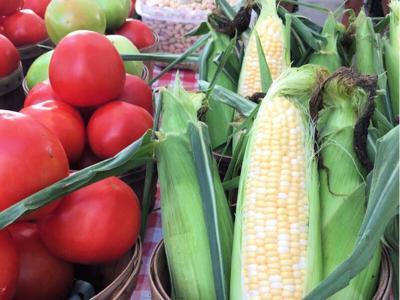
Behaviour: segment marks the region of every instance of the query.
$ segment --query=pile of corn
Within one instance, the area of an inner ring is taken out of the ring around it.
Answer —
[[[291,21],[288,15],[281,19],[274,0],[259,0],[260,12],[253,28],[245,32],[248,38],[243,56],[237,51],[223,57],[232,39],[241,39],[237,35],[229,37],[215,30],[201,60],[209,66],[200,78],[211,84],[204,94],[192,94],[176,88],[163,91],[164,104],[159,132],[159,146],[156,153],[161,187],[163,229],[165,245],[172,285],[172,299],[303,299],[351,255],[358,241],[368,203],[368,175],[373,167],[373,156],[366,144],[375,132],[375,141],[396,126],[395,121],[398,117],[399,49],[399,27],[400,3],[392,0],[387,32],[377,33],[371,20],[362,11],[347,30],[337,20],[337,12],[329,14],[325,26],[320,30],[316,49],[310,48],[302,63],[292,61],[291,56],[296,49],[290,46]],[[267,92],[257,107],[255,118],[248,124],[243,116],[241,122],[246,123],[246,142],[242,150],[242,157],[236,209],[231,217],[214,161],[207,172],[198,172],[197,158],[190,143],[189,127],[204,122],[208,125],[212,142],[204,146],[209,153],[222,145],[228,146],[236,133],[233,124],[233,113],[238,114],[246,102],[245,98],[262,92]],[[329,299],[372,299],[376,290],[380,273],[381,250],[381,246],[375,248],[366,268],[360,272],[341,290],[330,295]],[[221,246],[220,261],[224,280],[218,282],[215,270],[216,256],[212,248],[215,241]],[[202,193],[202,180],[213,182],[217,197],[210,199]],[[355,44],[344,56],[342,40],[352,38]],[[213,214],[201,207],[208,201],[215,202],[216,210]],[[214,217],[219,233],[214,236],[207,225]],[[226,92],[220,103],[217,95],[212,92],[215,85]],[[272,83],[267,91],[263,90],[263,76],[271,77]],[[232,65],[241,58],[240,73],[231,72]],[[208,108],[205,119],[200,109],[203,104]],[[265,62],[268,70],[261,68]],[[224,128],[218,131],[218,123]]]

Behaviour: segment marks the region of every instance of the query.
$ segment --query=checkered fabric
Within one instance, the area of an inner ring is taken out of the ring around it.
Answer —
[[[156,246],[162,238],[159,191],[157,188],[156,202],[153,210],[148,217],[148,221],[146,235],[144,239],[143,245],[142,264],[138,278],[137,284],[133,294],[131,300],[151,300],[151,293],[148,273],[151,255]],[[178,71],[181,82],[185,89],[190,90],[194,90],[198,88],[198,74],[190,70],[174,70],[167,73],[154,83],[153,87],[170,86],[175,80],[177,72]],[[156,76],[161,72],[160,68],[155,67],[153,73],[153,77]]]
[[[180,70],[173,70],[165,74],[158,80],[153,84],[153,87],[170,86],[173,84],[176,78],[176,75],[179,71],[179,77],[183,87],[188,90],[194,90],[198,88],[198,74],[190,70],[178,69]],[[155,77],[160,73],[162,69],[155,67],[153,71],[153,77]]]

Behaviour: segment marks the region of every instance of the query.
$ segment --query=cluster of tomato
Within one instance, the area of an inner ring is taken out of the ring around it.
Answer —
[[[44,16],[47,6],[51,0],[5,0],[0,2],[0,34],[5,36],[17,47],[21,47],[36,44],[47,39],[48,37],[44,20]]]
[[[152,90],[137,73],[142,69],[133,68],[128,62],[123,62],[120,55],[124,50],[118,37],[110,37],[87,29],[69,33],[59,41],[55,49],[48,56],[48,64],[44,66],[42,72],[47,80],[40,80],[31,87],[20,112],[0,110],[0,212],[38,191],[70,175],[75,170],[113,156],[143,135],[153,124]],[[137,196],[131,188],[117,177],[111,177],[80,189],[21,218],[15,223],[0,231],[0,300],[29,300],[64,299],[73,285],[75,264],[97,264],[116,260],[133,246],[138,237],[140,225],[140,206]],[[10,40],[0,34],[0,53],[5,59],[0,64],[0,78],[8,75],[18,68],[20,58],[16,47],[20,46],[17,28],[9,29],[9,17],[21,15],[36,15],[21,8],[30,8],[43,17],[46,8],[33,5],[39,3],[46,5],[51,1],[39,0],[11,1],[0,1],[0,13],[8,16],[1,19],[0,32],[6,33]],[[154,36],[140,21],[128,20],[115,32],[123,35],[139,48],[144,48],[154,43]],[[43,41],[42,37],[28,42],[32,44]]]
[[[124,65],[114,45],[104,36],[94,32],[86,31],[77,31],[62,40],[55,49],[49,65],[49,81],[45,81],[34,86],[26,97],[22,112],[44,123],[58,133],[60,141],[64,145],[69,161],[79,168],[87,166],[87,161],[97,160],[112,157],[132,142],[139,138],[144,132],[152,126],[152,91],[145,81],[136,75],[126,74]],[[89,142],[85,150],[85,141]]]
[[[136,76],[126,74],[123,62],[112,42],[103,35],[90,31],[76,31],[63,39],[56,47],[49,66],[49,81],[34,87],[26,99],[22,112],[0,111],[1,160],[0,183],[0,211],[37,191],[69,175],[70,164],[82,162],[81,156],[87,143],[86,152],[93,152],[97,159],[109,158],[142,136],[144,132],[152,126],[152,100],[151,90],[143,80]],[[130,187],[116,177],[111,177],[81,189],[24,217],[22,222],[17,223],[2,231],[0,239],[0,299],[10,299],[16,289],[15,299],[61,299],[70,288],[73,277],[73,263],[92,264],[114,260],[125,253],[137,240],[140,224],[140,209],[137,197]],[[81,115],[82,110],[86,115],[86,119]]]

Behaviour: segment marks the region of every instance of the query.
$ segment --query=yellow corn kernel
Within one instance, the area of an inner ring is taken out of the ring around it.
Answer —
[[[269,16],[264,19],[259,21],[254,29],[258,33],[263,49],[266,60],[271,74],[271,78],[274,80],[279,76],[286,67],[285,59],[284,40],[284,27],[282,21],[276,16]],[[262,90],[260,70],[259,59],[255,35],[252,34],[249,41],[243,63],[239,83],[239,94],[243,96],[250,96],[257,92],[261,92]]]
[[[301,114],[292,102],[282,97],[276,97],[260,107],[257,131],[264,127],[270,128],[271,132],[280,132],[279,138],[269,134],[264,134],[262,139],[257,139],[250,150],[250,158],[245,186],[242,228],[247,232],[255,230],[256,240],[249,241],[245,235],[242,242],[242,270],[244,285],[243,295],[247,299],[279,299],[302,299],[297,296],[303,294],[305,277],[304,273],[307,250],[307,196],[306,189],[303,183],[306,175],[305,148],[300,146],[304,143],[304,127]],[[259,169],[260,164],[264,164],[267,172],[271,169],[275,170],[274,175],[257,177],[251,175]],[[285,147],[294,139],[299,147]],[[276,137],[280,147],[276,149],[272,147]],[[261,211],[261,207],[268,207],[268,211],[264,215]],[[267,259],[257,259],[264,254]],[[268,153],[266,156],[260,153]],[[292,134],[294,128],[296,133]]]

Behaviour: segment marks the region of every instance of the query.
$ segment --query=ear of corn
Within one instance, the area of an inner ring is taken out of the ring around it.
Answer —
[[[386,73],[383,62],[383,43],[381,38],[374,30],[371,18],[367,17],[363,9],[361,10],[354,23],[356,31],[355,39],[356,45],[356,53],[355,66],[358,72],[364,75],[374,75],[378,76],[378,88],[382,93],[386,93],[387,80]],[[390,121],[392,118],[391,107],[387,100],[385,95],[379,95],[376,100],[376,109]]]
[[[346,69],[332,77],[323,88],[322,101],[322,109],[319,113],[317,125],[320,161],[320,194],[322,217],[322,239],[324,276],[327,276],[352,253],[365,214],[366,204],[365,186],[364,182],[366,173],[355,152],[355,138],[361,138],[355,135],[356,124],[369,108],[370,102],[366,91],[361,87],[360,80],[359,74]],[[352,280],[348,286],[329,299],[371,299],[378,276],[380,255],[378,250],[369,267]]]
[[[318,51],[313,53],[310,58],[309,63],[314,64],[320,65],[325,67],[331,72],[333,72],[339,68],[342,64],[342,60],[338,52],[337,45],[338,40],[340,33],[344,32],[344,28],[342,24],[338,23],[332,13],[330,13],[325,23],[322,31],[322,35],[326,38],[326,43],[324,43]]]
[[[163,234],[172,287],[173,299],[200,299],[211,300],[216,299],[212,264],[210,251],[210,247],[202,204],[201,194],[195,164],[188,134],[189,123],[197,123],[197,112],[205,95],[197,94],[190,94],[175,86],[175,90],[162,90],[162,120],[160,129],[158,133],[159,141],[156,150],[157,163],[161,192],[161,210]],[[222,248],[225,277],[229,279],[232,238],[232,221],[226,198],[214,162],[213,178],[217,200],[217,205],[220,242]]]
[[[313,132],[308,120],[308,100],[311,92],[319,77],[320,67],[309,65],[298,69],[290,69],[272,84],[266,97],[262,102],[256,119],[251,131],[241,174],[236,214],[232,263],[231,290],[231,299],[299,299],[322,279],[321,245],[318,191],[318,179],[313,150]]]
[[[232,123],[234,113],[234,109],[228,106],[214,100],[211,94],[208,98],[208,108],[205,119],[208,126],[213,149],[217,148],[226,143],[227,140],[232,131],[231,123]],[[205,62],[206,64],[206,74],[201,79],[211,83],[218,69],[218,65],[214,60],[225,51],[226,51],[230,43],[229,37],[225,35],[212,30],[212,38],[209,44],[210,48]],[[222,70],[218,75],[215,82],[218,85],[235,92],[237,88],[237,83],[232,76],[227,75],[226,70]],[[239,65],[239,60],[234,50],[229,57],[229,63]]]
[[[389,33],[389,41],[385,40],[385,63],[387,71],[389,90],[392,107],[393,116],[398,118],[399,112],[399,103],[400,97],[399,93],[400,75],[400,67],[399,63],[400,57],[400,1],[392,1],[390,5],[391,10],[390,14]]]
[[[288,40],[285,36],[285,28],[281,20],[278,16],[276,10],[276,4],[275,0],[259,0],[262,7],[259,17],[254,27],[247,46],[245,52],[239,80],[238,93],[243,96],[252,96],[254,93],[262,91],[260,69],[255,32],[257,33],[260,39],[270,72],[273,80],[277,78],[289,65],[289,51]]]

